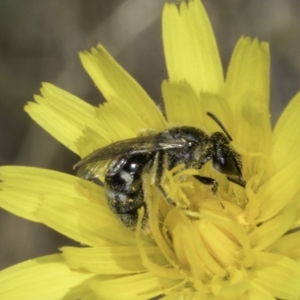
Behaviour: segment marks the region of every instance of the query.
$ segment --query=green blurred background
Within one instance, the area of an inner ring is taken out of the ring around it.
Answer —
[[[0,165],[27,165],[48,168],[73,173],[72,166],[79,159],[36,125],[23,111],[25,103],[33,99],[33,95],[39,92],[41,82],[46,81],[65,89],[95,105],[104,100],[82,68],[77,55],[79,51],[86,50],[100,42],[140,83],[158,104],[162,103],[160,88],[161,81],[167,78],[163,56],[161,36],[161,10],[165,1],[159,0],[66,0],[56,1],[26,0],[0,0],[0,7],[0,160]],[[291,98],[300,90],[300,2],[296,0],[204,0],[215,31],[225,70],[235,44],[241,35],[247,35],[271,42],[271,93],[271,110],[273,123]],[[75,244],[43,225],[27,222],[0,209],[0,269],[27,259],[56,252],[60,246]]]

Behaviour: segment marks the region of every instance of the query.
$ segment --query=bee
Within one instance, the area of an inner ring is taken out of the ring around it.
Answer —
[[[219,172],[225,174],[228,180],[244,188],[246,184],[242,176],[242,164],[241,157],[233,148],[230,144],[232,138],[217,117],[208,111],[207,115],[213,119],[219,126],[223,132],[215,132],[210,135],[195,127],[187,126],[177,127],[171,128],[153,135],[139,137],[118,141],[109,145],[96,150],[75,164],[74,167],[79,167],[77,174],[80,177],[89,180],[99,179],[99,169],[103,162],[108,162],[106,168],[103,182],[109,207],[122,223],[127,227],[133,229],[136,227],[138,216],[138,209],[144,206],[146,212],[144,217],[143,224],[147,224],[147,206],[144,200],[143,177],[142,175],[151,171],[155,160],[156,162],[155,172],[154,176],[156,185],[166,198],[168,197],[161,184],[161,180],[165,167],[169,170],[180,164],[187,168],[195,169],[199,170],[206,163],[211,160],[213,168]],[[204,185],[212,185],[211,191],[216,194],[218,187],[218,183],[214,178],[197,175],[193,176]],[[172,199],[166,199],[171,203]]]

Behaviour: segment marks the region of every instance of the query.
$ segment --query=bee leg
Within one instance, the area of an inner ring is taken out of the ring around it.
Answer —
[[[162,180],[163,170],[167,168],[167,158],[162,152],[158,152],[156,156],[154,164],[153,169],[155,173],[155,184],[158,188],[160,192],[161,192],[163,196],[167,201],[167,202],[173,206],[176,206],[176,203],[169,197],[167,192],[163,186],[162,184]]]
[[[218,189],[218,183],[215,179],[208,177],[198,175],[194,175],[194,179],[195,178],[202,183],[206,185],[212,185],[212,189],[211,189],[213,193],[213,194],[217,194],[216,193]]]
[[[158,183],[157,186],[160,191],[163,195],[164,197],[167,201],[167,202],[173,206],[176,206],[176,204],[171,198],[167,196],[167,193],[163,186],[162,187],[161,183]]]
[[[245,182],[241,177],[227,176],[227,180],[236,184],[244,188],[245,188],[246,184],[246,180]]]

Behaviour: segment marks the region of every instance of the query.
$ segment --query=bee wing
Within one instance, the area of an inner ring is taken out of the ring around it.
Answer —
[[[106,167],[102,162],[121,156],[132,156],[132,155],[161,150],[182,148],[186,146],[187,142],[184,140],[177,140],[169,138],[158,136],[146,136],[144,137],[139,137],[116,142],[105,147],[100,148],[94,151],[75,164],[74,167],[75,168],[79,167],[77,174],[80,177],[87,179],[98,177],[97,173]]]
[[[106,161],[97,161],[90,163],[82,165],[81,165],[77,171],[77,176],[82,178],[85,179],[89,180],[98,178],[100,181],[103,181],[103,178],[99,178],[105,172],[108,162]]]

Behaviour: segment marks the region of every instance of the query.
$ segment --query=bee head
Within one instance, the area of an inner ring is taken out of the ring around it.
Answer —
[[[237,176],[241,178],[242,174],[241,170],[242,168],[242,164],[240,155],[231,147],[230,142],[227,136],[223,133],[219,132],[216,132],[211,135],[210,139],[212,144],[213,151],[212,152],[212,159],[213,167],[218,171],[227,175],[232,175]]]

